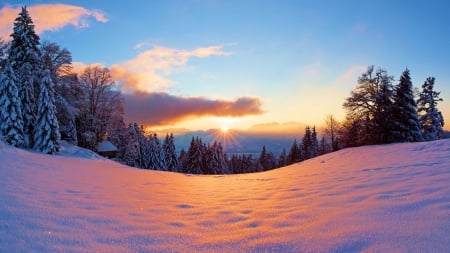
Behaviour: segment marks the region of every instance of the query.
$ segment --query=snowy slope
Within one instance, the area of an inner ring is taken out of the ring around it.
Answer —
[[[2,143],[0,148],[0,252],[205,252],[382,252],[447,252],[450,246],[450,139],[435,142],[362,147],[344,150],[323,156],[292,166],[264,173],[226,176],[194,176],[129,168],[73,147],[66,146],[62,155],[49,156],[12,148]]]

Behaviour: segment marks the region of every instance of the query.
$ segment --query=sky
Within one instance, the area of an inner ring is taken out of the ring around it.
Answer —
[[[436,78],[435,88],[444,100],[438,106],[446,119],[450,119],[450,32],[447,27],[450,22],[450,1],[271,1],[267,0],[251,1],[186,1],[4,1],[0,0],[0,37],[7,40],[20,7],[26,4],[41,39],[56,43],[72,52],[75,69],[96,63],[109,68],[114,80],[125,96],[126,121],[135,121],[155,129],[163,128],[201,130],[226,126],[231,129],[247,129],[254,125],[275,122],[274,127],[291,122],[299,122],[312,125],[321,125],[327,115],[333,114],[340,121],[346,116],[342,104],[356,86],[358,77],[371,65],[385,69],[398,80],[405,67],[410,69],[414,86],[420,88],[427,77],[432,76]],[[444,127],[450,130],[450,123]]]

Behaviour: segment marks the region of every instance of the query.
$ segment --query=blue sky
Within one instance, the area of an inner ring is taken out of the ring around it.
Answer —
[[[214,111],[208,114],[195,114],[185,110],[187,117],[179,117],[167,124],[158,124],[158,127],[181,127],[193,129],[206,129],[228,124],[230,128],[246,128],[254,124],[275,121],[282,123],[292,121],[320,125],[327,114],[333,114],[339,119],[345,118],[342,104],[356,84],[357,78],[370,64],[386,69],[397,80],[406,66],[410,69],[414,85],[419,88],[428,76],[436,77],[435,89],[441,92],[444,102],[438,104],[446,119],[450,119],[450,32],[447,27],[450,22],[450,2],[445,1],[210,1],[42,1],[14,2],[1,1],[2,6],[16,7],[26,3],[30,7],[46,4],[59,4],[81,7],[85,12],[78,12],[78,25],[67,19],[55,28],[42,29],[41,38],[55,42],[71,51],[75,62],[82,64],[92,64],[97,63],[126,72],[140,72],[152,73],[139,84],[126,86],[150,92],[163,92],[175,97],[200,97],[210,100],[236,101],[243,97],[253,98],[252,106],[259,106],[260,111],[244,111],[240,117],[228,118]],[[38,27],[42,20],[52,15],[34,15],[30,8],[30,14]],[[142,123],[149,115],[144,112],[149,108],[142,108]],[[162,52],[171,58],[153,58]],[[125,80],[122,74],[117,82]],[[149,63],[159,67],[148,67]]]

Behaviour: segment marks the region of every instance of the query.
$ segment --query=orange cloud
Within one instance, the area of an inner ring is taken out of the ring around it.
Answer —
[[[261,102],[258,98],[248,97],[241,97],[234,100],[222,100],[218,99],[214,100],[202,97],[180,97],[161,92],[157,93],[153,93],[135,92],[137,93],[125,94],[125,113],[127,122],[137,122],[144,125],[155,126],[170,125],[195,117],[215,116],[220,117],[239,117],[251,115],[258,115],[263,113],[261,106]]]
[[[34,22],[36,31],[39,34],[45,31],[55,31],[67,25],[71,25],[78,28],[84,28],[89,26],[89,18],[94,18],[96,21],[104,23],[108,21],[104,13],[98,10],[89,10],[79,6],[60,4],[43,4],[27,7],[27,9]],[[18,7],[4,6],[0,11],[0,37],[7,40],[12,32],[14,19],[16,18],[22,7]]]
[[[135,58],[120,64],[116,64],[111,67],[111,71],[113,78],[121,84],[121,89],[127,92],[134,91],[151,92],[162,91],[173,85],[173,82],[166,78],[173,71],[182,67],[187,63],[188,59],[193,57],[200,58],[204,58],[216,55],[219,56],[229,55],[230,53],[223,51],[221,46],[212,46],[194,49],[195,50],[183,50],[156,46],[151,49],[145,51],[138,54]]]

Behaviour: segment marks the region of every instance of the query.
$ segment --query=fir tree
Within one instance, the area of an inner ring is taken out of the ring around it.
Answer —
[[[393,110],[394,125],[393,126],[394,129],[393,134],[393,140],[397,142],[414,142],[423,140],[418,119],[416,107],[416,103],[414,99],[412,84],[409,71],[407,68],[402,74],[400,81],[398,85],[395,90]]]
[[[313,146],[313,142],[311,130],[309,126],[308,125],[305,129],[305,132],[303,138],[302,137],[301,149],[304,155],[304,160],[309,159],[313,157],[313,153],[312,150]]]
[[[123,159],[127,165],[139,168],[145,168],[144,164],[145,164],[144,158],[147,141],[144,135],[143,127],[139,127],[138,123],[130,123],[126,132],[125,136],[126,142],[125,147],[125,151],[123,157]]]
[[[310,146],[311,154],[311,158],[319,155],[319,144],[317,136],[317,134],[315,126],[314,125],[312,130],[311,137],[311,148]]]
[[[417,103],[418,105],[419,120],[421,127],[422,132],[426,140],[434,140],[442,138],[443,134],[444,119],[440,111],[438,110],[437,105],[438,102],[443,101],[443,99],[439,97],[440,92],[434,91],[434,87],[435,77],[428,77],[422,87],[422,91],[419,98]]]
[[[20,147],[24,145],[23,132],[23,124],[21,106],[21,102],[18,93],[18,89],[16,85],[16,77],[10,65],[9,65],[7,61],[0,78],[0,126],[1,134],[6,142],[16,147]]]
[[[163,144],[163,148],[164,158],[166,164],[167,170],[172,171],[177,171],[178,163],[177,157],[176,155],[176,151],[173,134],[171,133],[172,134],[167,134]]]
[[[163,156],[160,142],[158,138],[156,133],[155,132],[148,140],[148,154],[147,152],[148,159],[147,157],[148,161],[146,168],[156,170],[167,170],[164,162],[163,161]]]
[[[22,116],[24,123],[24,140],[27,147],[33,147],[32,138],[34,130],[36,111],[36,100],[39,94],[39,74],[41,70],[41,60],[39,48],[39,38],[34,29],[34,24],[25,6],[23,8],[14,22],[13,32],[11,35],[12,39],[8,55],[12,67],[18,79],[19,98],[21,98],[22,106]]]
[[[286,161],[286,165],[290,165],[294,163],[300,162],[302,160],[302,156],[301,147],[297,144],[297,140],[295,138],[294,141],[290,149],[290,151],[287,157]]]
[[[286,151],[287,150],[283,149],[278,159],[278,164],[277,166],[278,168],[283,167],[287,165],[286,163],[287,159]]]
[[[56,117],[56,109],[54,103],[54,98],[53,85],[50,76],[50,72],[46,70],[41,81],[40,88],[40,92],[38,100],[38,108],[36,120],[36,125],[34,129],[34,148],[42,152],[50,154],[54,154],[59,151],[60,143],[60,134],[58,121]]]
[[[206,151],[206,148],[203,143],[201,139],[197,137],[196,139],[192,138],[191,143],[189,149],[187,153],[186,162],[184,167],[184,171],[185,173],[196,174],[205,174],[204,167],[204,159]]]

